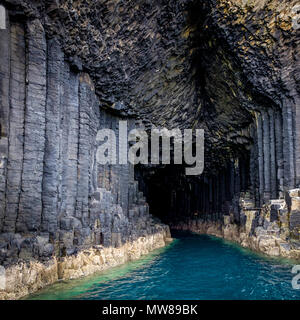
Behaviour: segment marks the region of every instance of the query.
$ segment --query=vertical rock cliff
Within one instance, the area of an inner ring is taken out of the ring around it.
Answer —
[[[96,134],[102,128],[114,130],[118,139],[118,128],[120,117],[102,109],[90,76],[68,61],[57,39],[48,39],[41,21],[37,19],[20,21],[20,17],[7,16],[6,29],[1,31],[0,44],[1,77],[0,81],[1,113],[1,172],[0,187],[1,201],[0,224],[0,264],[7,268],[7,293],[4,297],[12,297],[25,294],[59,278],[70,278],[88,274],[125,261],[164,245],[168,232],[168,227],[152,219],[148,206],[134,179],[133,165],[99,165],[96,160],[97,141]],[[80,254],[83,250],[91,250],[90,255],[102,258],[83,262]],[[129,129],[133,124],[133,119],[128,119]],[[73,261],[73,268],[68,267],[68,261]],[[30,278],[31,272],[36,273],[36,277]],[[90,268],[81,269],[88,264]],[[15,263],[20,266],[16,270]]]

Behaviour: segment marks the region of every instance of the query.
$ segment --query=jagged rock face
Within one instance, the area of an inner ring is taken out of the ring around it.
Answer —
[[[126,112],[132,109],[143,114],[153,112],[151,120],[162,123],[166,119],[170,120],[174,117],[181,122],[193,123],[196,117],[192,118],[190,114],[197,114],[197,104],[195,92],[195,71],[191,64],[191,52],[188,21],[189,16],[188,1],[125,1],[103,1],[44,1],[37,4],[32,1],[19,1],[21,7],[29,16],[43,19],[46,31],[49,37],[59,37],[65,52],[73,63],[75,67],[87,70],[94,81],[96,90],[102,105]],[[184,101],[184,105],[178,105],[179,100]]]
[[[285,182],[292,186],[299,183],[299,73],[299,30],[294,29],[292,21],[295,17],[293,9],[298,1],[249,1],[236,0],[232,1],[209,1],[208,30],[214,30],[212,42],[218,43],[227,53],[223,59],[231,77],[223,73],[224,79],[229,80],[228,88],[237,99],[239,104],[253,115],[253,111],[260,113],[264,110],[279,110],[285,122],[290,116],[289,122],[295,127],[291,133],[283,132],[285,136],[291,135],[290,142],[286,142],[286,152],[291,154],[295,152],[296,156],[293,160],[295,168],[291,168],[290,171],[296,170],[296,179],[295,183]],[[220,99],[216,99],[219,103],[221,111],[227,105]],[[284,172],[287,179],[294,180],[290,173]],[[208,82],[212,88],[210,96],[213,96],[213,82]],[[225,60],[229,59],[229,65]],[[212,75],[217,74],[212,71]],[[230,81],[233,76],[234,81]],[[230,96],[226,93],[225,97]]]
[[[21,21],[17,21],[10,17],[7,20],[7,28],[0,31],[0,70],[1,74],[0,87],[1,104],[0,177],[0,264],[6,266],[20,261],[43,260],[71,255],[85,248],[100,246],[117,248],[129,241],[134,241],[140,237],[162,232],[164,227],[149,216],[148,206],[134,179],[132,164],[118,165],[100,165],[96,160],[97,148],[100,142],[96,140],[97,130],[110,128],[114,130],[118,139],[119,118],[102,109],[91,79],[87,73],[72,69],[56,39],[47,39],[43,26],[38,19]],[[133,120],[129,120],[128,130],[132,128]]]
[[[285,105],[299,106],[299,56],[297,31],[292,28],[292,10],[297,1],[247,1],[242,0],[226,1],[211,0],[207,1],[186,0],[178,1],[119,1],[115,0],[91,1],[19,1],[15,0],[6,2],[18,3],[27,16],[41,18],[49,37],[58,37],[74,68],[86,70],[92,78],[102,106],[127,114],[138,114],[143,120],[147,119],[156,125],[186,128],[197,127],[204,128],[206,132],[206,163],[208,168],[223,166],[232,158],[238,157],[253,142],[248,128],[255,118],[254,111],[271,108],[280,109],[287,113]],[[299,128],[298,117],[295,117],[295,125]],[[294,159],[298,164],[300,159]]]
[[[299,188],[288,191],[286,199],[275,200],[271,200],[269,204],[263,205],[261,209],[254,208],[254,202],[243,193],[240,198],[236,197],[232,203],[234,206],[239,205],[240,208],[236,214],[231,213],[218,220],[208,219],[203,219],[203,217],[195,217],[188,219],[184,222],[174,223],[174,229],[187,230],[204,234],[210,234],[230,240],[238,243],[242,246],[272,256],[280,256],[289,258],[299,260],[300,254],[299,235],[300,237],[299,220],[300,215],[299,208]],[[237,216],[240,222],[239,224],[235,223]]]
[[[235,0],[231,1],[210,1],[212,8],[210,21],[217,28],[216,33],[225,40],[249,80],[254,87],[256,93],[260,93],[264,97],[269,98],[276,104],[281,105],[283,97],[293,99],[296,105],[299,92],[299,65],[297,62],[299,58],[299,32],[293,26],[292,18],[296,18],[293,9],[297,5],[297,1],[250,1]]]
[[[203,177],[188,180],[177,169],[172,182],[173,171],[164,171],[166,189],[172,180],[167,210],[171,217],[175,208],[181,211],[179,216],[198,214],[213,216],[217,219],[229,211],[228,207],[238,192],[247,191],[258,206],[268,199],[282,197],[287,189],[296,187],[300,183],[299,60],[299,31],[292,28],[291,13],[296,1],[265,1],[177,0],[150,1],[86,0],[28,1],[10,0],[5,2],[11,22],[7,31],[1,31],[1,187],[1,205],[0,222],[4,238],[4,260],[13,261],[25,246],[23,257],[34,251],[36,242],[40,242],[46,256],[55,253],[72,252],[74,247],[99,243],[117,245],[129,239],[138,224],[138,233],[150,232],[155,228],[133,178],[133,167],[97,168],[94,163],[96,133],[99,128],[110,127],[117,130],[117,120],[121,117],[135,116],[159,126],[187,128],[204,128],[206,137],[206,172]],[[142,189],[149,194],[155,188],[158,171],[145,167],[140,182],[151,181]],[[11,234],[18,233],[35,235],[45,232],[45,239],[36,239],[30,242]],[[100,211],[104,212],[100,226],[97,219]],[[155,192],[149,199],[160,199]],[[7,243],[16,250],[7,250]],[[159,206],[151,201],[158,211]]]

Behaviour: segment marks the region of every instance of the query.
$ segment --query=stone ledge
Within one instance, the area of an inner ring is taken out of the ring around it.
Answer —
[[[68,280],[90,275],[97,272],[103,271],[130,261],[134,261],[156,249],[163,247],[170,241],[170,232],[168,226],[163,225],[162,231],[139,238],[132,242],[128,242],[119,248],[107,247],[92,248],[80,252],[76,255],[66,257],[59,259],[54,257],[46,263],[42,263],[37,261],[33,261],[29,263],[20,263],[12,266],[6,269],[6,291],[0,290],[0,300],[12,300],[21,298],[38,290],[59,280]]]

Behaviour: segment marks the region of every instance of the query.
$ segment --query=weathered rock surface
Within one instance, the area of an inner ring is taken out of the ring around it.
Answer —
[[[64,273],[63,269],[54,273],[53,264],[72,258],[79,266],[83,252],[95,246],[118,249],[136,242],[139,238],[164,233],[166,227],[153,219],[149,212],[154,214],[175,225],[184,220],[200,221],[199,229],[209,233],[217,233],[271,255],[293,256],[299,242],[299,194],[296,188],[300,187],[299,29],[293,27],[293,9],[298,0],[184,0],[142,1],[99,0],[60,0],[54,1],[6,0],[7,27],[0,32],[0,264],[8,268],[17,263],[37,263],[37,270],[47,270],[30,274],[31,267],[20,267],[21,272],[28,269],[28,292],[52,281]],[[111,128],[117,133],[119,118],[128,119],[132,128],[135,116],[148,126],[152,124],[169,128],[205,128],[205,175],[187,179],[181,166],[142,166],[138,169],[129,165],[101,166],[96,162],[96,134],[100,128]],[[66,276],[85,274],[80,265],[74,272],[64,265]],[[33,284],[33,277],[46,279]],[[241,196],[246,203],[240,203]]]
[[[239,199],[240,213],[239,225],[235,221],[235,215],[233,211],[223,217],[225,221],[195,219],[175,224],[172,228],[182,230],[188,230],[202,234],[209,234],[239,243],[242,246],[272,256],[280,256],[296,260],[300,260],[300,247],[299,236],[300,232],[298,220],[299,208],[298,197],[300,189],[296,189],[289,192],[289,200],[271,200],[269,204],[264,206],[259,210],[253,208],[253,202],[244,196]],[[293,202],[294,206],[288,204]]]
[[[13,298],[29,293],[60,278],[69,278],[92,273],[137,257],[163,245],[169,229],[150,215],[148,206],[134,179],[134,170],[132,164],[118,165],[100,165],[96,160],[96,151],[99,144],[96,140],[96,133],[102,128],[112,128],[118,134],[119,117],[104,110],[95,92],[93,81],[87,73],[74,68],[68,60],[56,39],[48,39],[42,21],[36,18],[18,22],[11,17],[7,21],[8,28],[0,31],[0,48],[1,74],[0,85],[1,107],[1,144],[0,155],[1,159],[0,192],[0,265],[6,267],[7,281],[7,294],[1,293],[2,297]],[[83,250],[91,250],[92,259],[85,262]],[[100,246],[104,253],[100,258],[93,246]],[[129,119],[128,131],[133,126],[133,120]],[[71,270],[70,264],[77,270]]]
[[[171,240],[168,228],[166,226],[156,233],[139,238],[133,241],[130,241],[117,248],[113,247],[104,247],[100,245],[83,251],[78,252],[78,254],[65,257],[61,259],[54,258],[46,262],[34,261],[20,263],[7,268],[6,273],[6,291],[0,291],[0,299],[16,299],[25,296],[38,290],[59,280],[68,280],[90,275],[119,265],[129,261],[133,261],[138,259],[142,256],[156,249],[163,247]]]
[[[299,89],[299,31],[293,28],[293,9],[298,0],[271,1],[211,0],[125,1],[112,0],[92,1],[29,1],[11,0],[6,3],[14,5],[32,19],[41,19],[48,37],[58,39],[73,69],[87,71],[92,78],[102,106],[126,114],[135,114],[157,125],[186,128],[197,127],[206,129],[207,168],[223,166],[232,158],[241,156],[251,145],[254,138],[249,127],[265,111],[272,110],[282,121],[286,152],[284,173],[287,185],[292,189],[299,181],[299,149],[295,159],[291,155],[298,145],[299,127],[298,121]],[[289,125],[295,120],[295,128]]]

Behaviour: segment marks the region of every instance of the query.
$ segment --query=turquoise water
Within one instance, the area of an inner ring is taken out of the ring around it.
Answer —
[[[148,255],[141,260],[127,264],[88,278],[57,283],[27,298],[30,299],[130,299],[197,299],[300,299],[300,291],[292,288],[291,281],[294,275],[290,272],[293,266],[292,262],[264,257],[217,238],[190,234],[176,236],[175,240],[167,247]]]

